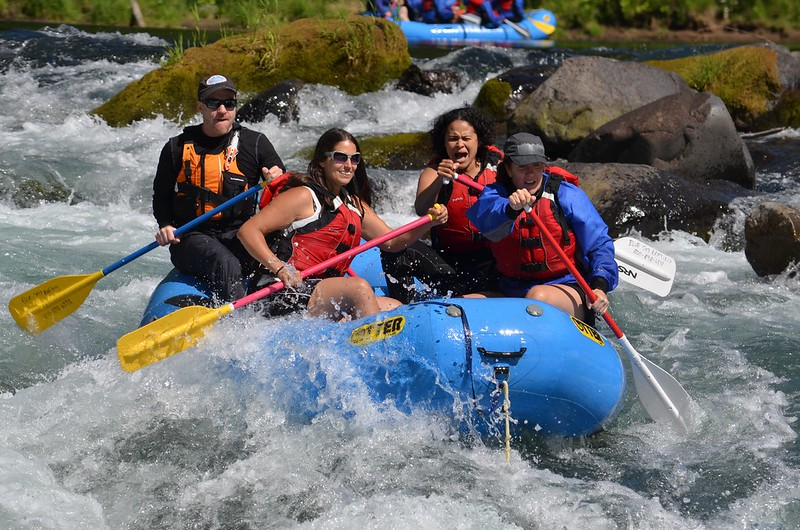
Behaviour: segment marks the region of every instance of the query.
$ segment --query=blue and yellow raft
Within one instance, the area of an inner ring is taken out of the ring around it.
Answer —
[[[527,12],[522,21],[514,24],[504,23],[496,28],[490,28],[475,24],[465,23],[451,23],[429,24],[424,22],[395,20],[406,37],[409,46],[457,47],[490,45],[494,46],[532,48],[552,47],[555,43],[550,39],[556,28],[556,17],[551,11],[544,9],[537,9]]]
[[[469,411],[467,421],[483,432],[502,432],[502,410],[507,386],[513,430],[528,429],[555,436],[584,436],[601,430],[621,409],[626,385],[624,369],[614,347],[594,328],[547,304],[526,299],[503,298],[491,299],[449,298],[414,303],[383,313],[345,323],[315,322],[311,328],[301,324],[272,327],[263,347],[292,366],[314,362],[302,357],[322,341],[333,346],[342,363],[352,366],[376,403],[392,401],[400,410]],[[174,270],[155,288],[143,318],[142,325],[187,305],[195,305],[209,299],[201,283]],[[316,397],[326,386],[326,374],[317,367],[313,381],[303,376],[294,386],[303,398],[290,406],[303,408],[286,412],[311,417],[328,406]],[[376,248],[358,255],[352,269],[372,283],[379,294],[386,288]]]

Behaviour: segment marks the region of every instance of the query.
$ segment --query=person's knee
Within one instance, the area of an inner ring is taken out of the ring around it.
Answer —
[[[355,277],[350,279],[350,283],[353,289],[361,296],[370,295],[374,295],[374,291],[371,285],[365,278],[361,277]]]
[[[543,302],[558,308],[572,315],[580,317],[584,308],[579,295],[575,293],[568,287],[556,285],[539,285],[531,288],[526,294],[526,298],[533,299]]]
[[[525,298],[533,299],[548,303],[552,302],[551,291],[544,286],[533,286],[526,294]]]
[[[377,298],[379,310],[382,311],[388,311],[394,309],[403,305],[400,301],[394,298],[382,296]]]

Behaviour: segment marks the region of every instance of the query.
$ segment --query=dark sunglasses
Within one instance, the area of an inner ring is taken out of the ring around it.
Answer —
[[[212,110],[216,110],[223,104],[227,110],[235,109],[237,105],[237,101],[234,99],[218,100],[220,99],[208,99],[204,101],[206,107]]]
[[[340,151],[335,151],[331,152],[326,152],[325,155],[330,158],[335,162],[341,164],[346,163],[349,159],[353,165],[359,165],[361,158],[361,154],[357,152],[351,155],[345,153]]]

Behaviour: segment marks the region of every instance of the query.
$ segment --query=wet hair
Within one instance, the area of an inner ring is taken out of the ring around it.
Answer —
[[[325,153],[333,151],[336,144],[345,141],[351,141],[356,147],[357,151],[361,151],[359,144],[353,135],[341,128],[331,128],[322,134],[317,143],[311,160],[308,165],[307,178],[325,188],[330,189],[327,184],[322,166],[328,157]],[[353,178],[344,188],[354,199],[359,208],[362,209],[361,202],[370,205],[372,201],[372,188],[365,169],[364,156],[355,168]],[[325,197],[325,204],[330,208],[334,207],[331,199]]]
[[[478,137],[478,149],[477,158],[482,161],[486,154],[487,146],[494,144],[495,138],[494,123],[483,111],[476,107],[466,106],[449,111],[437,117],[434,121],[429,135],[434,155],[440,159],[444,159],[448,157],[445,144],[445,136],[449,125],[453,122],[458,120],[467,122],[472,126]]]

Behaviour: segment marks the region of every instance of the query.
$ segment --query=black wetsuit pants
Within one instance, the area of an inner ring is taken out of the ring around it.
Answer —
[[[457,296],[475,292],[497,291],[499,276],[496,271],[490,250],[466,253],[449,253],[436,251],[422,241],[418,241],[399,253],[381,252],[381,258],[387,282],[388,295],[405,303],[436,297]],[[415,276],[426,287],[421,291],[417,290],[414,280]]]
[[[226,303],[245,297],[244,279],[251,277],[258,265],[257,261],[250,256],[237,237],[238,227],[221,233],[210,235],[199,232],[190,232],[181,236],[181,242],[170,246],[171,261],[181,272],[198,277],[207,282],[216,301]]]

